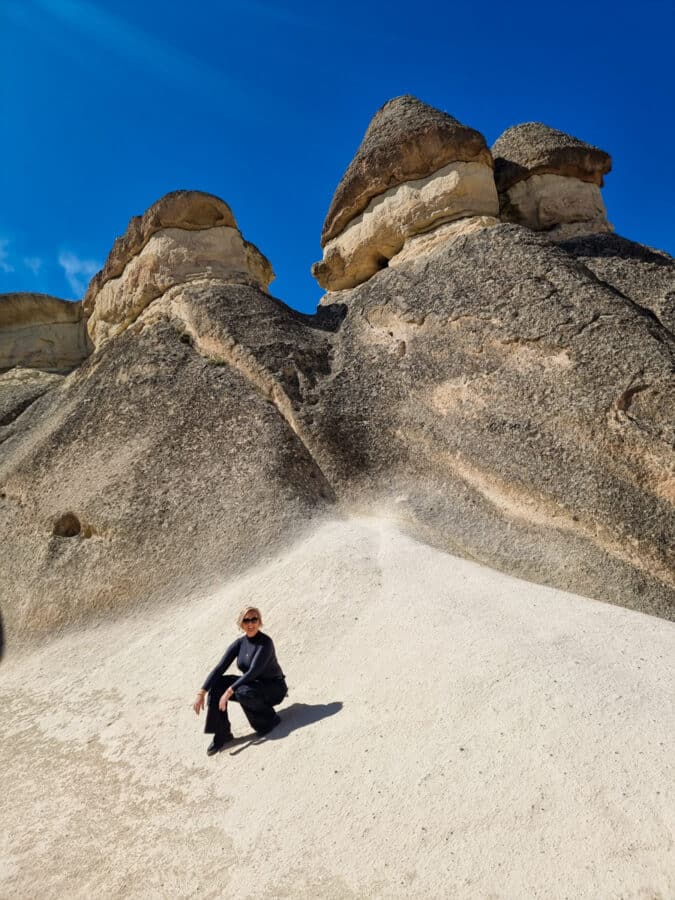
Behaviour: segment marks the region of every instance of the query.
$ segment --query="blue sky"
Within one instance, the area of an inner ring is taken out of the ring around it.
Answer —
[[[312,311],[322,293],[308,271],[320,254],[319,233],[332,193],[376,109],[392,96],[410,92],[483,132],[490,144],[510,125],[537,119],[609,150],[614,160],[604,191],[609,218],[619,234],[675,253],[675,196],[670,155],[675,142],[672,51],[675,34],[675,5],[670,2],[591,2],[584,5],[479,3],[274,2],[267,0],[200,0],[192,3],[149,0],[0,0],[0,120],[3,129],[0,185],[0,291],[31,290],[78,298],[133,214],[142,213],[158,196],[180,187],[211,191],[229,202],[243,233],[269,257],[278,275],[271,292],[296,308]]]

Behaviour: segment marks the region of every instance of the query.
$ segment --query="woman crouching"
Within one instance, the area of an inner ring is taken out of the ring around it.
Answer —
[[[288,693],[284,675],[277,661],[273,640],[260,630],[263,624],[260,610],[254,607],[246,607],[239,615],[236,625],[244,631],[244,635],[233,642],[206,679],[192,706],[197,716],[204,707],[205,698],[208,693],[208,707],[205,729],[205,734],[213,734],[213,739],[207,750],[209,756],[214,755],[233,739],[227,709],[228,701],[232,699],[240,704],[252,728],[260,735],[267,734],[281,721],[273,707],[281,702]],[[243,673],[240,677],[224,674],[236,658],[239,670]]]

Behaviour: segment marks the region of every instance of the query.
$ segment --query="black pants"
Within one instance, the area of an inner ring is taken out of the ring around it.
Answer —
[[[277,723],[278,717],[273,707],[281,702],[287,694],[287,686],[283,678],[268,681],[254,680],[237,688],[231,699],[240,704],[251,727],[258,733],[266,733]],[[232,684],[237,681],[239,676],[221,674],[215,678],[208,693],[208,706],[205,729],[205,733],[223,737],[231,735],[230,723],[227,711],[223,712],[219,710],[218,705],[221,697]]]

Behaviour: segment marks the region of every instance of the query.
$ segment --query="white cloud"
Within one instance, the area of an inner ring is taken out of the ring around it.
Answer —
[[[71,289],[79,299],[83,295],[90,279],[102,267],[98,261],[82,259],[75,254],[69,251],[64,251],[59,254],[58,260],[59,264],[64,270],[65,276]]]
[[[34,276],[38,275],[43,263],[42,258],[38,257],[24,257],[23,262],[24,266],[32,272]]]
[[[7,250],[7,248],[10,242],[8,239],[0,239],[0,271],[6,273],[10,273],[15,271],[13,266],[9,262],[9,256]]]

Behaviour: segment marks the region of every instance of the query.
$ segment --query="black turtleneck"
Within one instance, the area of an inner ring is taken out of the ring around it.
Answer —
[[[234,641],[227,649],[219,662],[210,673],[202,686],[204,690],[208,691],[214,678],[218,675],[225,672],[236,658],[238,668],[243,674],[232,686],[235,690],[242,685],[254,679],[267,680],[285,677],[278,663],[273,642],[270,637],[259,631],[251,640],[245,635]]]

